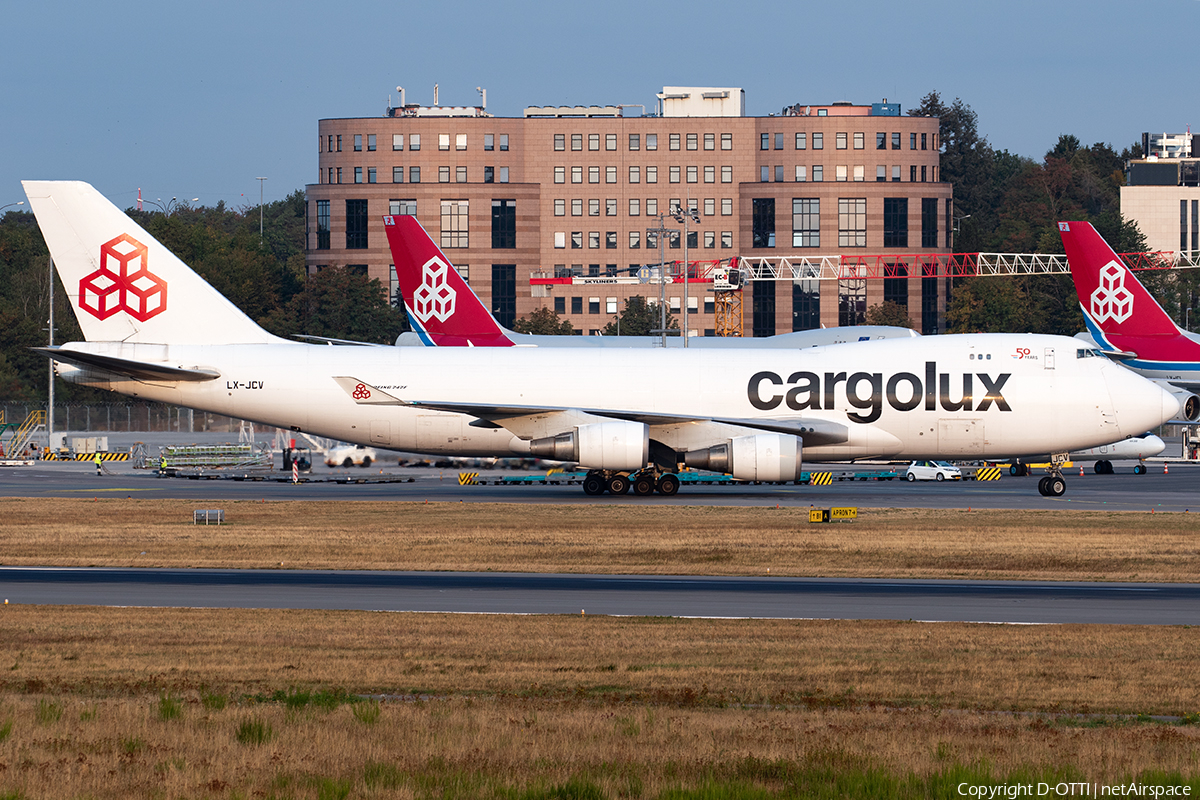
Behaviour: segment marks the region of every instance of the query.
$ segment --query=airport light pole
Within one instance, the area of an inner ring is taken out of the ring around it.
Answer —
[[[163,201],[160,197],[156,201],[148,200],[142,202],[155,206],[166,216],[170,216],[181,207],[186,207],[191,203],[199,201],[198,197],[183,201],[179,201],[175,196],[169,199],[171,200]]]
[[[647,234],[655,233],[658,241],[660,254],[659,269],[660,301],[660,332],[662,339],[662,347],[666,348],[667,342],[665,291],[665,278],[663,273],[664,265],[663,241],[667,230],[664,224],[666,214],[661,213],[657,215],[658,223],[657,228],[647,228]]]
[[[1190,307],[1186,309],[1185,318],[1185,330],[1190,331],[1190,312],[1193,310]]]
[[[0,207],[0,212],[10,207],[19,206],[24,205],[24,201],[19,201],[17,202],[8,204]]]
[[[264,233],[263,228],[263,199],[264,183],[267,177],[258,177],[255,179],[260,181],[260,246],[263,242],[263,237]]]
[[[684,227],[684,257],[683,261],[684,287],[683,310],[681,330],[684,348],[688,347],[689,330],[688,325],[688,225],[689,220],[699,224],[701,220],[696,210],[690,207],[690,196],[686,201],[687,209],[678,207],[672,210],[672,215],[676,221],[682,223]]]

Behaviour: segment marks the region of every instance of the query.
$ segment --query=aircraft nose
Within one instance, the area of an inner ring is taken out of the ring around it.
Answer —
[[[1180,411],[1180,403],[1174,395],[1158,384],[1122,367],[1109,371],[1107,380],[1118,422],[1118,427],[1126,435],[1135,435],[1133,431],[1149,431],[1176,417]]]

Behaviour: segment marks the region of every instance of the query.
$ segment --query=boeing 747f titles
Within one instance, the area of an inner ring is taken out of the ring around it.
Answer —
[[[1059,455],[1136,435],[1177,414],[1174,396],[1068,337],[990,334],[888,339],[795,350],[643,349],[334,347],[286,341],[263,330],[106,199],[84,182],[27,182],[24,186],[86,340],[45,349],[65,380],[351,442],[416,452],[503,456],[528,453],[576,462],[591,471],[584,490],[600,494],[619,476],[636,470],[641,485],[671,495],[680,485],[674,473],[683,462],[763,482],[797,480],[805,453],[820,461],[877,457],[916,459],[951,456],[990,458],[1050,452]],[[1040,484],[1043,494],[1062,495],[1066,484],[1057,470]]]

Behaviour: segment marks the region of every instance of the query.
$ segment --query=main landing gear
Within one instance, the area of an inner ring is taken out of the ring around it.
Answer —
[[[590,496],[598,496],[606,491],[615,495],[627,494],[631,489],[636,496],[650,496],[656,491],[665,496],[672,496],[678,493],[680,482],[675,474],[649,467],[631,473],[626,471],[596,470],[589,471],[583,482],[583,491]]]

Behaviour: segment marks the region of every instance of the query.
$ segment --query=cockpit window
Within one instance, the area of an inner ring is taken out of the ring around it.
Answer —
[[[1077,349],[1077,359],[1099,357],[1103,357],[1103,353],[1096,349]]]

